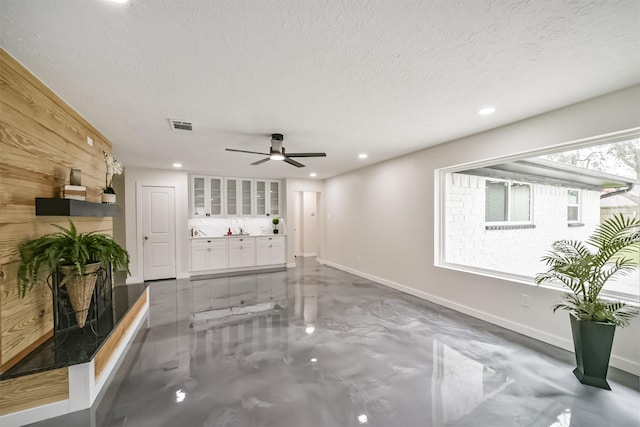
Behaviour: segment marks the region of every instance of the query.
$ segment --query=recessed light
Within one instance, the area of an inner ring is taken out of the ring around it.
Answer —
[[[181,168],[183,165],[180,163],[176,163],[178,162],[174,163],[173,162],[173,167],[176,168]]]
[[[106,0],[113,3],[115,3],[122,4],[127,3],[130,1],[128,0]]]
[[[487,107],[478,111],[478,114],[481,115],[488,115],[493,113],[497,110],[496,109],[495,107]]]
[[[314,333],[315,329],[314,325],[307,325],[305,331],[306,333],[310,335]]]
[[[310,361],[311,363],[315,363],[319,360],[316,358],[311,358]]]
[[[362,153],[358,155],[359,160],[360,159],[364,159],[368,158],[368,155],[366,153]]]
[[[315,177],[318,175],[314,172],[313,172],[308,175],[311,177]]]
[[[358,420],[360,424],[364,424],[368,422],[368,418],[366,414],[361,414],[358,416]]]

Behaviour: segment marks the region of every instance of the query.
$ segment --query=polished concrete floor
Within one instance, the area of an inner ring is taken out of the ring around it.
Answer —
[[[612,392],[580,384],[572,374],[573,364],[570,353],[366,280],[307,260],[295,269],[275,273],[193,281],[183,280],[151,283],[150,329],[141,331],[108,390],[95,408],[35,424],[39,426],[72,426],[227,427],[458,426],[488,427],[513,426],[577,427],[640,426],[640,398],[638,378],[613,369],[609,376]]]

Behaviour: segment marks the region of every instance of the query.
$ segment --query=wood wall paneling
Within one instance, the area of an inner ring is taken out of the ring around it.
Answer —
[[[134,305],[120,322],[117,327],[102,346],[94,359],[94,364],[95,378],[98,378],[110,360],[115,350],[122,341],[127,332],[131,327],[134,320],[143,308],[147,300],[147,291],[145,291],[138,299]]]
[[[0,381],[0,415],[4,415],[22,410],[31,408],[64,400],[69,398],[69,389],[68,368],[59,368],[61,369],[52,370],[25,376]]]
[[[0,373],[5,371],[52,331],[51,293],[42,286],[23,299],[19,298],[16,272],[19,259],[17,247],[21,241],[57,231],[53,224],[68,226],[68,219],[63,217],[35,217],[35,197],[59,197],[60,187],[68,183],[71,168],[82,169],[82,184],[87,187],[87,200],[98,202],[104,182],[106,169],[102,152],[112,152],[111,143],[82,117],[0,47],[0,269]],[[71,218],[81,232],[96,231],[112,234],[113,218]],[[89,146],[86,141],[88,136],[94,140],[94,146]]]

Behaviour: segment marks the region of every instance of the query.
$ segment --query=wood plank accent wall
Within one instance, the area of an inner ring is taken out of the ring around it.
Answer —
[[[111,359],[116,348],[119,346],[126,334],[132,326],[134,320],[145,306],[148,296],[148,288],[138,299],[120,322],[104,344],[100,349],[94,359],[94,372],[96,381],[102,373],[107,364]]]
[[[70,169],[75,168],[82,169],[82,185],[87,186],[87,200],[98,202],[105,183],[106,166],[102,152],[112,152],[112,144],[90,124],[4,50],[0,48],[0,374],[20,360],[52,331],[52,306],[50,290],[44,285],[44,278],[23,300],[18,295],[17,267],[19,259],[17,247],[21,241],[57,231],[53,224],[68,226],[68,219],[64,217],[35,217],[35,197],[59,197],[60,187],[69,183]],[[73,221],[81,232],[97,231],[112,235],[113,222],[111,218],[85,218],[73,217]],[[94,140],[93,146],[87,145],[87,136]]]
[[[64,400],[69,399],[69,384],[68,367],[43,372],[14,378],[6,380],[0,381],[0,415],[4,415],[39,406]]]

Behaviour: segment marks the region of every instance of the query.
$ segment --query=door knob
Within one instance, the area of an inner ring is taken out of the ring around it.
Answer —
[[[149,239],[148,236],[144,236],[144,240],[148,240]]]

